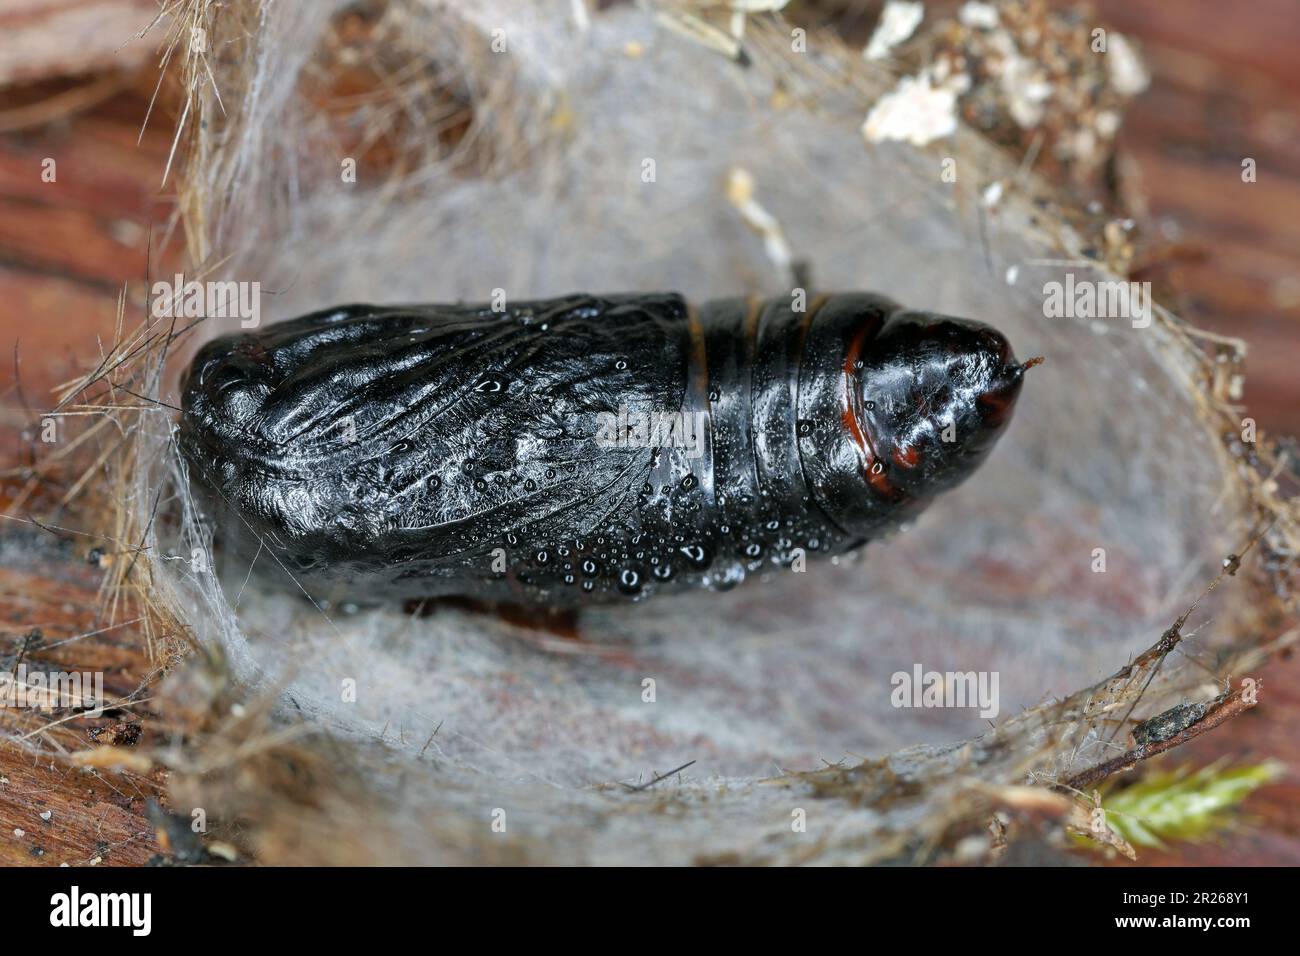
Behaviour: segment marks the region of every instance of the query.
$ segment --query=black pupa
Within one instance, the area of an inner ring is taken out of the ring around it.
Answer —
[[[212,506],[227,546],[317,597],[366,600],[450,596],[559,608],[685,589],[731,587],[747,576],[849,551],[913,518],[934,496],[971,476],[1006,428],[1027,366],[1016,361],[1004,336],[984,324],[907,309],[874,294],[831,294],[796,309],[789,300],[728,299],[692,306],[676,293],[567,297],[508,305],[344,306],[210,342],[197,354],[184,382],[180,445],[194,485]]]

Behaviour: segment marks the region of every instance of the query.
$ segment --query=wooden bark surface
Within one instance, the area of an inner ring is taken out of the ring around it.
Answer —
[[[1178,311],[1197,324],[1249,341],[1245,400],[1264,432],[1300,435],[1300,151],[1300,23],[1289,0],[1227,5],[1213,0],[1182,0],[1177,4],[1100,0],[1101,17],[1142,42],[1154,84],[1130,111],[1122,135],[1126,189],[1147,205],[1141,216],[1156,266],[1179,294]],[[103,43],[68,44],[66,31],[42,47],[42,29],[63,28],[80,13],[84,25],[109,8],[119,24],[153,2],[39,4],[0,0],[0,29],[26,37],[23,54],[0,61],[0,472],[27,462],[26,410],[48,407],[53,386],[70,378],[97,354],[96,339],[111,340],[119,291],[131,282],[128,326],[138,319],[150,229],[157,245],[173,209],[173,195],[159,191],[174,122],[165,101],[136,145],[155,79],[152,65],[120,56],[111,62],[133,71],[79,99],[65,95],[97,79],[61,79],[106,67]],[[146,810],[148,799],[163,799],[163,776],[68,768],[8,743],[0,743],[0,865],[141,864],[163,851]],[[148,680],[153,668],[138,629],[128,624],[104,631],[96,593],[100,572],[85,561],[90,539],[56,535],[7,518],[0,535],[31,546],[9,547],[0,569],[0,660],[13,658],[36,628],[44,641],[25,659],[68,669],[104,671],[109,694],[128,694]],[[1222,756],[1280,759],[1287,767],[1285,779],[1254,794],[1245,806],[1251,825],[1219,842],[1141,853],[1141,864],[1299,864],[1300,842],[1300,659],[1274,661],[1262,672],[1265,692],[1256,709],[1162,760],[1201,764]],[[70,752],[96,746],[91,730],[130,739],[139,723],[141,747],[166,733],[146,703],[119,716],[69,722],[51,733],[56,745]],[[0,710],[0,728],[27,733],[56,716]],[[8,515],[25,482],[11,477],[0,481],[0,511]],[[1243,187],[1239,167],[1244,156],[1258,160],[1259,182]],[[173,249],[153,258],[154,274],[169,274],[177,257]],[[56,159],[57,182],[41,182],[41,162]],[[58,489],[36,489],[36,497],[56,498]],[[119,623],[134,617],[130,607],[119,612]]]

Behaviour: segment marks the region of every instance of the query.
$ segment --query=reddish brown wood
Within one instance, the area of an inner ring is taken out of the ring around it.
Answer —
[[[1144,231],[1204,251],[1202,261],[1177,261],[1168,269],[1190,319],[1251,343],[1246,399],[1264,429],[1300,434],[1300,121],[1294,104],[1300,100],[1300,23],[1289,0],[1258,0],[1246,5],[1207,0],[1152,4],[1100,0],[1101,17],[1142,40],[1155,75],[1152,89],[1135,103],[1120,140],[1138,175],[1127,184],[1151,206]],[[136,320],[148,228],[160,234],[172,207],[158,192],[174,122],[166,103],[135,146],[155,77],[148,65],[122,90],[89,110],[0,134],[0,468],[23,463],[27,448],[17,429],[26,416],[16,401],[12,344],[21,341],[23,391],[37,408],[47,402],[51,386],[72,376],[96,351],[96,337],[111,338],[117,293],[123,282],[136,283]],[[143,802],[164,790],[160,778],[65,769],[11,747],[0,747],[0,864],[79,863],[103,856],[105,862],[140,864],[159,851]],[[1265,689],[1256,708],[1160,760],[1199,764],[1223,756],[1283,759],[1288,777],[1247,801],[1253,824],[1217,843],[1139,854],[1142,864],[1215,863],[1300,863],[1300,657],[1273,662],[1261,671]],[[72,545],[20,567],[0,566],[0,652],[38,623],[51,642],[95,629],[97,572],[83,564],[84,548]],[[51,649],[49,659],[71,667],[102,666],[119,692],[135,686],[151,667],[139,632],[130,626]],[[102,43],[77,46],[65,31],[52,38],[29,75],[47,76],[105,62]],[[96,3],[0,0],[0,30],[10,48],[15,24],[35,30],[43,7],[65,12]],[[0,91],[0,120],[71,87],[59,84]],[[88,725],[59,729],[55,736],[69,751],[92,746]],[[1247,154],[1259,160],[1259,183],[1241,185],[1239,159]],[[141,711],[141,748],[157,737],[159,715]],[[59,164],[56,184],[40,182],[40,160],[51,155]],[[16,481],[0,481],[0,500],[7,511]],[[168,274],[175,264],[155,255],[155,273]]]
[[[152,0],[0,0],[0,35],[6,39],[0,46],[0,84],[31,82],[53,76],[68,76],[108,69],[134,70],[140,67],[153,52],[153,41],[148,39],[125,42],[150,25],[158,13],[158,4]]]
[[[1247,4],[1227,4],[1211,0],[1182,0],[1178,3],[1143,4],[1119,0],[1099,0],[1097,7],[1104,21],[1139,38],[1154,79],[1151,88],[1133,102],[1119,144],[1137,175],[1128,185],[1150,208],[1144,224],[1148,235],[1159,240],[1168,235],[1205,252],[1203,261],[1174,264],[1169,276],[1181,297],[1181,314],[1198,325],[1245,339],[1249,345],[1245,400],[1261,427],[1276,434],[1300,435],[1300,112],[1295,107],[1300,98],[1300,19],[1291,0],[1261,0]],[[1257,161],[1257,182],[1242,183],[1241,162],[1246,156]]]
[[[159,771],[147,775],[74,767],[56,755],[86,750],[117,737],[130,749],[156,745],[160,739],[150,703],[125,707],[118,716],[79,717],[60,724],[71,712],[0,708],[0,865],[88,865],[98,860],[106,864],[141,865],[160,852],[152,824],[146,815],[147,800],[165,802],[165,779]],[[54,537],[29,529],[5,529],[9,543],[24,542],[23,548],[10,548],[10,561],[0,568],[0,656],[12,674],[20,660],[32,669],[103,673],[105,699],[119,701],[151,682],[152,669],[135,626],[103,628],[132,619],[121,615],[116,623],[98,612],[99,572],[80,559],[80,548],[60,546]],[[124,723],[140,726],[140,735],[114,730]],[[30,750],[12,740],[35,732]]]

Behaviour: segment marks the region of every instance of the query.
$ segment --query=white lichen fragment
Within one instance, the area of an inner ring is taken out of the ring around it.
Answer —
[[[1097,113],[1094,122],[1094,127],[1099,135],[1107,139],[1113,138],[1120,128],[1121,122],[1121,114],[1114,110],[1104,110]]]
[[[787,275],[793,260],[793,254],[778,220],[758,202],[755,196],[755,182],[751,172],[737,165],[729,170],[726,191],[729,202],[738,210],[748,226],[763,237],[765,250],[770,260],[782,276]]]
[[[999,17],[996,7],[992,4],[969,0],[961,9],[958,14],[959,22],[968,28],[984,30],[994,30],[999,24]]]
[[[736,59],[740,56],[741,46],[737,39],[728,32],[694,15],[684,11],[672,13],[665,11],[658,11],[655,16],[656,22],[667,29],[722,54],[730,59]]]
[[[572,13],[575,24],[580,32],[587,32],[590,28],[590,16],[586,4],[587,0],[571,0]]]
[[[1036,127],[1043,119],[1046,103],[1052,96],[1053,88],[1040,66],[1029,59],[1018,55],[1010,55],[1004,63],[1000,77],[1000,84],[1012,119],[1022,128]]]
[[[952,85],[933,87],[929,74],[924,72],[918,76],[901,78],[895,88],[880,98],[870,111],[862,128],[862,134],[869,143],[878,143],[886,141],[904,141],[916,146],[923,146],[935,140],[952,135],[957,130],[957,92]]]
[[[882,12],[879,21],[862,55],[868,60],[879,60],[885,58],[891,49],[910,38],[924,17],[924,6],[922,2],[908,2],[908,0],[888,0]]]
[[[1116,33],[1111,33],[1107,42],[1106,62],[1109,79],[1114,90],[1124,96],[1133,96],[1145,90],[1149,85],[1150,77],[1137,52],[1125,37]]]

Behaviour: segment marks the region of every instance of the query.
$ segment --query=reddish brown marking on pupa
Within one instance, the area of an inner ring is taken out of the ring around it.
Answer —
[[[920,457],[919,450],[914,446],[907,445],[896,448],[893,453],[893,460],[902,467],[909,468],[913,468],[919,463]]]
[[[843,366],[844,374],[844,401],[841,416],[843,424],[868,466],[877,458],[874,445],[859,419],[855,397],[855,384],[857,377],[857,368],[868,329],[865,325],[853,337],[848,348]]]

